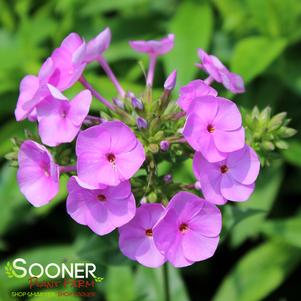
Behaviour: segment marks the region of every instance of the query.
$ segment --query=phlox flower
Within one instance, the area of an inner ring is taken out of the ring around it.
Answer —
[[[168,34],[168,36],[160,40],[155,40],[143,41],[145,40],[137,41],[130,41],[129,43],[130,45],[135,51],[148,54],[148,55],[150,59],[149,68],[147,76],[147,86],[151,87],[153,83],[154,73],[156,62],[158,56],[163,55],[170,51],[173,48],[174,44],[174,35],[172,34]]]
[[[49,83],[57,88],[58,90],[63,91],[71,87],[80,77],[83,71],[86,66],[85,58],[86,52],[86,44],[77,33],[71,33],[64,39],[60,46],[54,50],[51,56],[52,61],[54,66],[54,70],[49,81]]]
[[[200,182],[202,191],[206,200],[216,204],[225,204],[228,200],[240,202],[241,201],[245,201],[249,198],[255,187],[255,181],[259,173],[260,166],[260,162],[257,155],[253,149],[247,145],[242,149],[228,154],[226,159],[215,163],[209,163],[200,153],[196,153],[193,160],[193,169],[196,177]]]
[[[70,101],[55,88],[50,86],[49,90],[52,93],[42,101],[37,107],[37,116],[39,124],[39,134],[43,143],[50,146],[56,146],[60,144],[73,141],[79,131],[82,124],[89,111],[90,105],[92,98],[91,92],[87,90],[82,91],[78,94]]]
[[[59,187],[59,166],[54,161],[51,155],[45,147],[31,140],[25,140],[21,146],[18,155],[18,160],[19,166],[17,174],[17,180],[21,191],[29,202],[35,207],[39,207],[47,204],[58,193]]]
[[[201,68],[208,73],[211,78],[217,82],[221,83],[229,90],[234,93],[241,93],[245,92],[244,83],[242,78],[238,75],[229,71],[216,56],[212,55],[208,55],[204,50],[198,48],[198,55],[201,60],[201,64],[196,64]]]
[[[94,232],[99,235],[104,235],[110,233],[116,228],[128,223],[134,216],[136,211],[135,200],[133,195],[131,192],[131,186],[129,181],[125,181],[118,185],[119,186],[109,187],[109,186],[96,189],[88,189],[87,186],[82,187],[82,182],[76,177],[74,176],[69,179],[68,185],[67,210],[68,214],[78,223],[89,227]]]
[[[138,52],[145,53],[151,56],[156,56],[163,55],[168,52],[173,48],[174,44],[174,35],[172,34],[168,34],[168,36],[163,38],[160,40],[153,40],[143,41],[145,40],[137,41],[129,41],[130,46],[136,51]]]
[[[50,79],[52,73],[54,69],[52,60],[49,57],[43,64],[39,72],[38,76],[30,75],[25,76],[22,80],[20,84],[20,91],[15,113],[16,120],[19,121],[29,118],[30,120],[34,120],[33,116],[35,116],[36,112],[32,112],[36,109],[35,108],[45,97],[49,95],[49,92],[47,84]]]
[[[87,43],[87,47],[85,57],[85,61],[89,63],[93,61],[98,60],[99,58],[105,50],[109,47],[111,40],[111,32],[109,28],[105,28],[105,29]]]
[[[202,80],[194,80],[187,84],[187,85],[180,88],[179,97],[177,101],[177,103],[180,107],[182,109],[186,112],[187,112],[190,106],[194,101],[194,99],[198,98],[198,97],[210,95],[215,96],[218,94],[216,90],[209,86]]]
[[[141,264],[145,266],[154,268],[162,265],[165,261],[164,255],[162,255],[154,244],[153,229],[156,224],[160,219],[164,212],[164,207],[160,204],[153,204],[147,203],[143,204],[137,209],[135,217],[128,223],[120,228],[119,229],[119,246],[123,254],[133,260],[137,261]]]
[[[201,152],[204,157],[210,162],[216,162],[225,159],[228,153],[241,149],[245,143],[245,138],[241,115],[236,105],[231,101],[221,97],[206,96],[195,99],[193,104],[189,110],[186,122],[184,127],[183,134],[187,141],[196,151]]]
[[[99,184],[111,185],[115,186],[121,182],[129,179],[136,173],[143,163],[145,159],[145,153],[142,145],[130,128],[122,122],[118,121],[109,121],[100,125],[94,126],[80,133],[77,139],[76,146],[76,154],[78,159],[77,163],[78,177],[84,182],[97,188]]]
[[[222,222],[220,210],[215,205],[211,204],[191,193],[187,192],[178,192],[170,201],[163,216],[156,225],[153,230],[153,235],[155,244],[159,251],[164,254],[167,260],[176,267],[183,267],[188,266],[198,261],[204,260],[213,256],[218,245]]]

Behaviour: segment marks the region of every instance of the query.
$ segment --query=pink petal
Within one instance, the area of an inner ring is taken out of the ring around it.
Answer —
[[[194,231],[188,231],[183,235],[182,240],[182,247],[184,255],[187,260],[194,261],[199,261],[207,259],[213,256],[215,252],[218,245],[219,239],[219,237],[205,237]]]
[[[164,264],[166,260],[164,255],[162,255],[156,247],[154,243],[152,238],[147,238],[143,240],[143,241],[138,247],[135,258],[141,264],[148,267],[155,268],[159,267]]]
[[[225,131],[217,129],[214,131],[213,136],[214,142],[217,149],[221,152],[232,152],[240,149],[244,147],[245,141],[245,132],[243,127],[240,127],[239,129],[231,131]]]
[[[88,115],[92,98],[91,92],[89,90],[86,90],[82,91],[73,98],[70,104],[70,110],[68,114],[68,117],[72,122],[75,126],[81,126],[83,122],[87,115]]]
[[[121,154],[116,155],[116,166],[119,172],[125,180],[126,179],[130,179],[139,169],[142,165],[145,160],[145,156],[143,146],[138,140],[137,144],[135,148],[134,148],[129,152],[119,153]]]
[[[236,105],[236,104],[229,100],[221,97],[217,97],[218,109],[216,116],[214,120],[214,127],[221,130],[232,130],[237,129],[241,127],[242,121],[241,115]]]
[[[229,168],[229,174],[237,181],[241,183],[246,185],[251,184],[255,181],[259,173],[260,167],[260,162],[256,153],[252,148],[245,144],[245,147],[241,150],[231,153],[227,159],[227,165]]]
[[[231,176],[227,174],[224,174],[222,178],[221,185],[221,192],[224,197],[229,200],[238,202],[245,201],[249,198],[253,191],[255,187],[254,183],[249,185],[244,185],[231,178]]]
[[[222,225],[222,218],[220,210],[215,206],[207,202],[206,201],[201,211],[196,215],[189,221],[189,226],[194,232],[207,237],[216,237],[220,234]]]

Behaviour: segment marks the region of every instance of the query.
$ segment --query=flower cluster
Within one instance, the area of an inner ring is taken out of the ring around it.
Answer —
[[[238,202],[247,200],[253,191],[260,167],[259,160],[254,150],[245,143],[245,134],[240,113],[235,103],[220,96],[211,85],[213,81],[222,84],[233,93],[244,93],[244,85],[241,76],[231,73],[214,55],[209,55],[202,49],[197,50],[202,63],[197,65],[210,75],[206,80],[196,79],[181,88],[177,102],[171,101],[172,92],[175,87],[177,72],[173,71],[165,81],[162,95],[157,98],[153,96],[152,90],[155,68],[160,56],[172,50],[175,36],[171,34],[161,40],[139,41],[130,41],[130,46],[137,52],[147,54],[149,58],[149,66],[146,78],[146,89],[139,94],[124,90],[106,60],[104,55],[111,42],[111,31],[107,28],[87,43],[76,33],[70,34],[43,64],[37,76],[26,75],[20,85],[20,93],[15,113],[17,121],[25,119],[38,123],[38,137],[23,141],[19,149],[17,178],[21,191],[30,203],[37,207],[45,205],[51,201],[59,191],[59,175],[66,172],[70,177],[67,187],[68,191],[66,206],[68,214],[78,223],[88,227],[98,235],[105,235],[118,228],[120,249],[124,255],[148,267],[157,267],[168,261],[176,267],[183,267],[208,258],[214,254],[218,244],[222,223],[221,213],[217,205],[223,205],[229,200]],[[93,88],[83,75],[86,66],[97,61],[115,87],[117,94],[109,101]],[[193,169],[197,182],[186,185],[174,181],[172,176],[173,168],[167,173],[160,174],[161,163],[170,163],[174,167],[193,156]],[[78,81],[86,88],[69,100],[63,93]],[[102,103],[101,116],[89,115],[92,97]],[[61,145],[70,150],[67,160],[70,164],[62,164]],[[47,149],[40,142],[52,148]],[[201,189],[203,197],[198,197]]]

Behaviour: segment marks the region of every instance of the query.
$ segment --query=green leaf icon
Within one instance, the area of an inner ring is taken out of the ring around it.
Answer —
[[[9,261],[8,261],[5,266],[5,272],[8,278],[13,278],[15,277],[15,273],[12,266]]]
[[[105,279],[102,277],[96,277],[94,278],[95,282],[101,282]]]

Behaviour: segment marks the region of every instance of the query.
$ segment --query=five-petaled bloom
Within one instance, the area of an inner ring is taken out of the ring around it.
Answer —
[[[165,257],[157,248],[154,243],[153,229],[164,213],[166,209],[160,204],[143,204],[138,208],[135,216],[130,222],[119,229],[119,245],[121,250],[123,254],[133,260],[135,260],[144,265],[148,267],[158,267],[162,265],[165,261]]]
[[[88,227],[98,235],[105,235],[119,227],[119,247],[124,255],[148,267],[158,267],[168,261],[176,267],[184,267],[213,256],[218,244],[221,227],[221,214],[215,204],[224,204],[228,200],[244,202],[252,193],[259,170],[259,161],[255,152],[246,144],[241,115],[236,105],[230,100],[217,96],[218,92],[209,85],[215,80],[234,93],[240,93],[245,90],[241,77],[231,72],[215,57],[200,50],[201,66],[210,76],[205,80],[195,79],[180,89],[177,105],[169,102],[176,84],[177,70],[167,76],[160,99],[153,99],[152,87],[157,57],[171,51],[174,45],[174,35],[170,34],[158,41],[130,41],[130,45],[134,50],[149,55],[149,65],[146,81],[146,92],[136,96],[123,88],[103,55],[111,43],[111,32],[108,27],[87,43],[77,33],[71,33],[42,65],[38,75],[26,75],[20,83],[20,93],[15,113],[17,121],[27,119],[38,122],[39,136],[44,144],[55,147],[63,143],[70,143],[52,151],[57,162],[45,147],[31,140],[27,140],[21,144],[18,157],[19,165],[17,178],[21,191],[32,205],[39,207],[47,204],[58,193],[60,173],[67,173],[71,176],[68,183],[67,212],[78,223]],[[193,169],[198,181],[184,187],[196,191],[202,190],[205,200],[189,192],[174,192],[175,187],[182,186],[172,174],[173,167],[165,174],[160,174],[160,164],[172,159],[170,164],[177,164],[178,154],[192,156],[194,152]],[[82,74],[86,65],[97,61],[114,86],[118,95],[114,95],[111,102],[97,92]],[[80,92],[69,101],[62,93],[79,81],[87,90]],[[105,106],[98,116],[89,115],[92,95]],[[134,193],[141,201],[137,210]],[[76,138],[74,155],[71,142]],[[181,118],[187,119],[183,130],[184,123]]]
[[[196,177],[200,182],[205,199],[216,204],[225,204],[229,200],[238,202],[247,200],[253,191],[255,186],[255,181],[259,173],[260,163],[257,155],[253,149],[246,144],[243,149],[230,153],[225,160],[214,163],[210,163],[199,153],[195,154],[193,162],[193,169]]]
[[[77,140],[76,146],[78,177],[83,181],[97,188],[101,184],[116,186],[122,182],[131,178],[136,173],[143,163],[145,159],[145,155],[143,146],[129,127],[120,121],[109,121],[100,125],[94,126],[80,133]]]
[[[114,229],[123,225],[130,221],[134,216],[136,211],[135,200],[131,190],[131,186],[129,182],[125,181],[116,186],[103,186],[97,189],[92,189],[85,185],[76,177],[71,177],[68,184],[67,212],[78,223],[87,226],[98,235],[104,235],[113,231]]]
[[[188,266],[198,261],[204,260],[213,256],[218,244],[222,221],[219,209],[214,205],[204,200],[189,192],[178,192],[170,201],[167,207],[164,215],[156,225],[153,230],[154,240],[157,247],[175,267],[183,267]]]
[[[196,151],[201,152],[204,157],[210,162],[216,162],[225,159],[228,153],[241,149],[245,143],[245,138],[241,115],[236,105],[231,101],[222,97],[204,96],[205,97],[196,98],[188,111],[188,115],[184,129],[183,134],[187,141]]]

